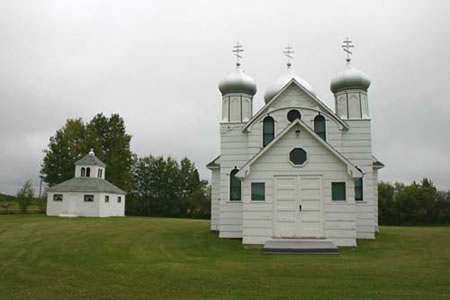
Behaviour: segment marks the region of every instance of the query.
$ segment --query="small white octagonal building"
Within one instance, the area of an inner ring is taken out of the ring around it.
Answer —
[[[71,179],[49,188],[47,200],[47,216],[80,216],[97,217],[124,216],[125,202],[125,192],[111,183],[105,180],[105,169],[106,165],[96,157],[92,149],[90,153],[75,163],[75,177]]]

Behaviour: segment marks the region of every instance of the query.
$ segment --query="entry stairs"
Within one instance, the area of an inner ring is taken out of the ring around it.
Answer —
[[[334,254],[332,255],[338,254],[338,249],[334,243],[330,240],[325,238],[298,238],[294,239],[278,238],[272,238],[274,239],[267,240],[264,245],[263,252],[265,254]]]

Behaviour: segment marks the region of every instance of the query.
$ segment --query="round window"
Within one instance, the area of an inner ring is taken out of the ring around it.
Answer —
[[[301,115],[299,111],[294,109],[295,110],[290,110],[287,115],[287,119],[291,122],[295,121],[297,119],[301,119]]]

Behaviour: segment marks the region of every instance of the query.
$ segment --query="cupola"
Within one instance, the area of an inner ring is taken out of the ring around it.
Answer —
[[[237,64],[235,71],[230,74],[222,80],[219,84],[219,89],[223,97],[224,96],[231,93],[240,93],[247,94],[251,96],[255,95],[257,91],[256,84],[253,78],[248,75],[243,71],[241,69],[239,64]]]
[[[330,88],[335,97],[335,106],[336,114],[342,119],[369,119],[368,102],[368,98],[367,93],[371,83],[368,75],[352,66],[350,56],[351,52],[350,49],[354,47],[351,41],[347,38],[342,47],[347,54],[345,70],[341,72],[331,81]]]
[[[91,149],[89,153],[75,163],[75,177],[97,178],[104,179],[105,177],[105,169],[106,165],[99,159],[95,155],[94,151]]]
[[[247,122],[252,117],[253,109],[253,97],[257,91],[256,85],[254,79],[245,73],[241,68],[240,59],[243,57],[239,54],[244,51],[239,43],[235,47],[233,51],[237,58],[236,69],[219,83],[219,89],[222,95],[222,123],[238,123]]]
[[[315,93],[312,87],[308,82],[298,75],[292,71],[292,64],[291,60],[293,57],[294,52],[292,47],[288,46],[283,52],[288,58],[287,65],[287,69],[285,73],[280,76],[277,80],[275,80],[265,92],[264,95],[264,100],[266,104],[275,96],[293,79],[303,87],[311,93],[315,95]]]
[[[369,76],[363,72],[353,67],[349,59],[346,64],[346,69],[338,74],[335,78],[332,79],[330,86],[330,90],[334,93],[345,90],[352,89],[359,89],[367,92],[371,82]]]

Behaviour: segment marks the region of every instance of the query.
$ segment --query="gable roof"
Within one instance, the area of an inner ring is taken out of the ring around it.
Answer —
[[[300,126],[312,135],[312,137],[318,141],[322,145],[326,148],[347,166],[347,171],[350,176],[354,178],[358,178],[363,177],[363,173],[358,167],[354,165],[331,145],[325,141],[319,136],[302,121],[298,119],[293,122],[278,135],[274,140],[261,150],[243,166],[240,170],[236,175],[236,177],[243,178],[247,177],[250,173],[250,169],[251,165],[255,162],[262,156],[279,141],[293,128],[298,125]]]
[[[106,165],[93,154],[90,153],[90,154],[85,155],[85,156],[76,162],[75,161],[75,165],[94,165],[102,167],[106,167]]]
[[[220,168],[220,165],[218,161],[221,156],[220,154],[219,156],[218,156],[205,166],[209,169],[215,169]]]
[[[243,131],[247,130],[264,112],[268,108],[269,108],[288,87],[294,84],[298,87],[308,95],[324,110],[336,121],[345,129],[349,129],[349,125],[345,122],[338,116],[315,95],[308,90],[304,87],[296,80],[293,77],[280,91],[277,95],[276,95],[256,113],[247,123],[242,130]]]
[[[126,194],[125,192],[108,181],[103,179],[98,178],[86,177],[77,177],[68,180],[49,188],[47,192],[103,192],[121,194]]]

